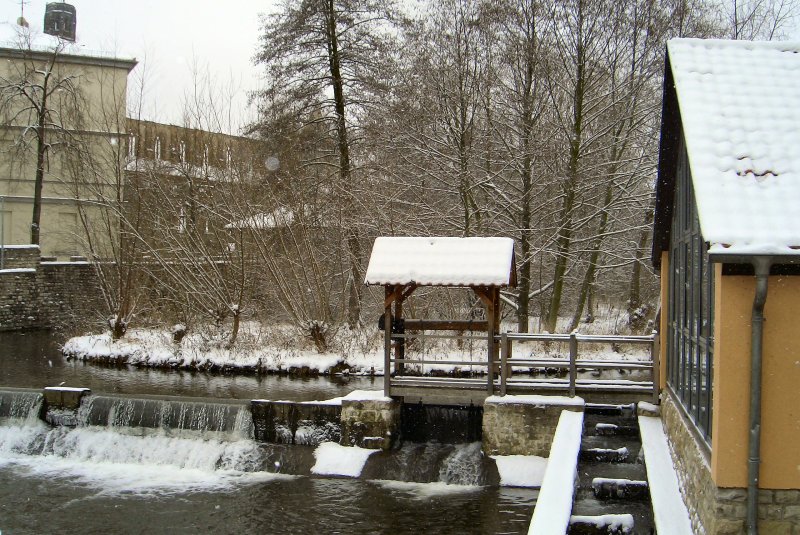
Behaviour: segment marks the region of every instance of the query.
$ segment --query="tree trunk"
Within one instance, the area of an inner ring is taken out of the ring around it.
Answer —
[[[560,311],[563,288],[572,234],[572,218],[580,167],[580,156],[582,140],[582,129],[585,86],[585,53],[583,39],[583,2],[578,2],[578,31],[576,51],[576,70],[574,83],[573,104],[573,116],[567,179],[563,186],[564,198],[558,224],[558,231],[556,243],[556,260],[553,278],[553,289],[547,314],[545,327],[547,331],[553,333],[556,329],[558,316]]]
[[[529,332],[529,314],[531,279],[532,275],[530,234],[532,223],[532,215],[530,206],[533,187],[533,159],[531,155],[531,149],[534,126],[534,105],[533,101],[534,71],[535,56],[532,52],[527,55],[523,99],[523,121],[522,144],[523,152],[522,179],[522,210],[520,220],[520,250],[522,261],[519,274],[519,293],[517,314],[518,332]],[[529,52],[534,44],[528,47]]]
[[[645,214],[645,226],[640,234],[635,255],[634,263],[633,263],[627,308],[629,315],[641,305],[640,287],[641,265],[644,254],[644,250],[646,245],[653,216],[652,208]]]
[[[611,160],[612,164],[606,180],[606,185],[600,219],[595,240],[592,246],[589,262],[580,290],[578,299],[570,326],[570,332],[577,328],[589,293],[595,281],[600,251],[604,235],[607,229],[608,221],[608,210],[613,198],[613,179],[618,167],[616,163],[618,156],[617,146],[616,142],[612,149]],[[619,137],[619,129],[616,136]]]
[[[329,65],[333,89],[336,122],[337,140],[339,156],[339,167],[340,187],[347,191],[352,187],[351,180],[351,163],[349,153],[349,142],[345,114],[346,106],[341,69],[341,60],[339,48],[337,29],[336,12],[334,0],[327,0],[328,34],[328,49]],[[356,326],[360,323],[361,309],[361,291],[360,248],[358,232],[353,221],[348,221],[348,227],[347,245],[352,282],[349,286],[348,309],[348,322],[351,328]],[[352,210],[347,210],[349,218],[352,214]]]
[[[241,312],[237,309],[233,314],[233,321],[231,330],[231,334],[228,341],[227,346],[228,350],[233,347],[237,339],[240,326],[240,318]]]
[[[41,106],[37,111],[38,115],[36,133],[37,131],[37,159],[34,188],[34,192],[33,209],[31,227],[31,244],[40,245],[40,234],[41,212],[42,196],[44,173],[44,165],[46,149],[46,137],[45,123],[47,111],[47,78],[45,78]]]

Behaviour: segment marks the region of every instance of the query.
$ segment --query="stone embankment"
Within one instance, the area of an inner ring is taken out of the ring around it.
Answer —
[[[94,267],[83,258],[76,258],[69,262],[46,261],[41,256],[39,247],[34,245],[8,246],[0,248],[2,256],[2,268],[0,272],[0,331],[43,329],[58,327],[96,316],[98,311],[102,309],[102,297]]]

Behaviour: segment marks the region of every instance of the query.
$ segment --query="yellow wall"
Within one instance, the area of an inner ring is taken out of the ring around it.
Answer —
[[[800,489],[800,387],[800,345],[796,337],[800,332],[800,277],[771,276],[769,280],[767,303],[765,307],[761,453],[760,488]],[[751,315],[756,280],[751,276],[721,276],[721,266],[717,265],[715,296],[715,321],[714,384],[711,467],[714,480],[719,487],[746,487],[747,479],[750,375]]]
[[[79,216],[81,211],[89,224],[94,252],[103,257],[111,257],[111,242],[116,241],[118,224],[112,210],[102,210],[101,206],[115,206],[123,178],[122,169],[125,145],[127,76],[135,61],[61,55],[54,65],[52,81],[71,79],[76,88],[74,102],[62,102],[67,91],[53,92],[47,107],[57,112],[61,129],[69,132],[69,137],[55,129],[49,135],[48,141],[55,144],[48,153],[43,181],[40,246],[43,255],[64,258],[77,254],[90,255],[86,232]],[[1,210],[4,224],[1,238],[4,243],[21,244],[29,243],[32,214],[36,165],[35,142],[31,136],[22,136],[23,126],[32,124],[36,117],[16,113],[26,102],[19,96],[0,111],[0,193],[3,198]],[[33,53],[23,58],[16,50],[0,48],[0,77],[16,81],[28,78],[36,82],[40,76],[31,73],[43,69],[50,59],[49,54]],[[82,150],[66,146],[63,142],[67,137]]]

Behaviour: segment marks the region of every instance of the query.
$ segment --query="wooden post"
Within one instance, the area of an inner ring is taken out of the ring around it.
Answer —
[[[653,394],[652,403],[656,405],[660,404],[660,379],[661,375],[660,370],[660,344],[659,333],[653,329],[652,334],[653,339],[650,346],[652,371],[651,377],[653,384]]]
[[[386,285],[385,290],[384,330],[384,395],[390,398],[391,394],[391,335],[392,331],[391,324],[391,297],[394,292],[394,287],[390,285]]]
[[[397,297],[395,301],[395,320],[399,322],[402,318],[403,310],[403,294],[402,289],[397,292]],[[405,338],[397,338],[395,344],[395,359],[398,360],[404,359],[405,349]],[[395,362],[395,367],[396,375],[403,375],[405,366],[403,362]]]
[[[509,374],[508,367],[507,369],[509,353],[509,342],[507,333],[501,333],[501,367],[500,371],[501,375],[500,388],[500,395],[505,396],[507,392],[507,382]]]
[[[577,372],[576,361],[578,352],[577,335],[577,331],[570,332],[569,345],[569,376],[570,380],[569,389],[569,396],[574,397],[576,393],[576,386]]]
[[[497,289],[493,288],[489,288],[486,293],[488,298],[486,303],[487,317],[487,334],[488,372],[487,391],[489,395],[493,394],[494,387],[493,383],[496,370],[496,366],[495,362],[497,358],[496,344],[495,337],[497,333],[498,313],[496,306],[496,299]]]

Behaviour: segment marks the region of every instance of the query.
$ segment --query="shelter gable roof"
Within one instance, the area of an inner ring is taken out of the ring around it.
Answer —
[[[728,41],[724,40],[677,39],[667,42],[668,60],[675,89],[703,237],[711,244],[710,253],[717,255],[800,255],[800,133],[800,43]]]
[[[498,237],[471,237],[467,238],[447,237],[380,237],[375,240],[364,282],[369,285],[406,284],[415,284],[423,286],[445,286],[462,287],[493,286],[497,287],[516,286],[516,274],[514,260],[514,242],[512,238]]]

